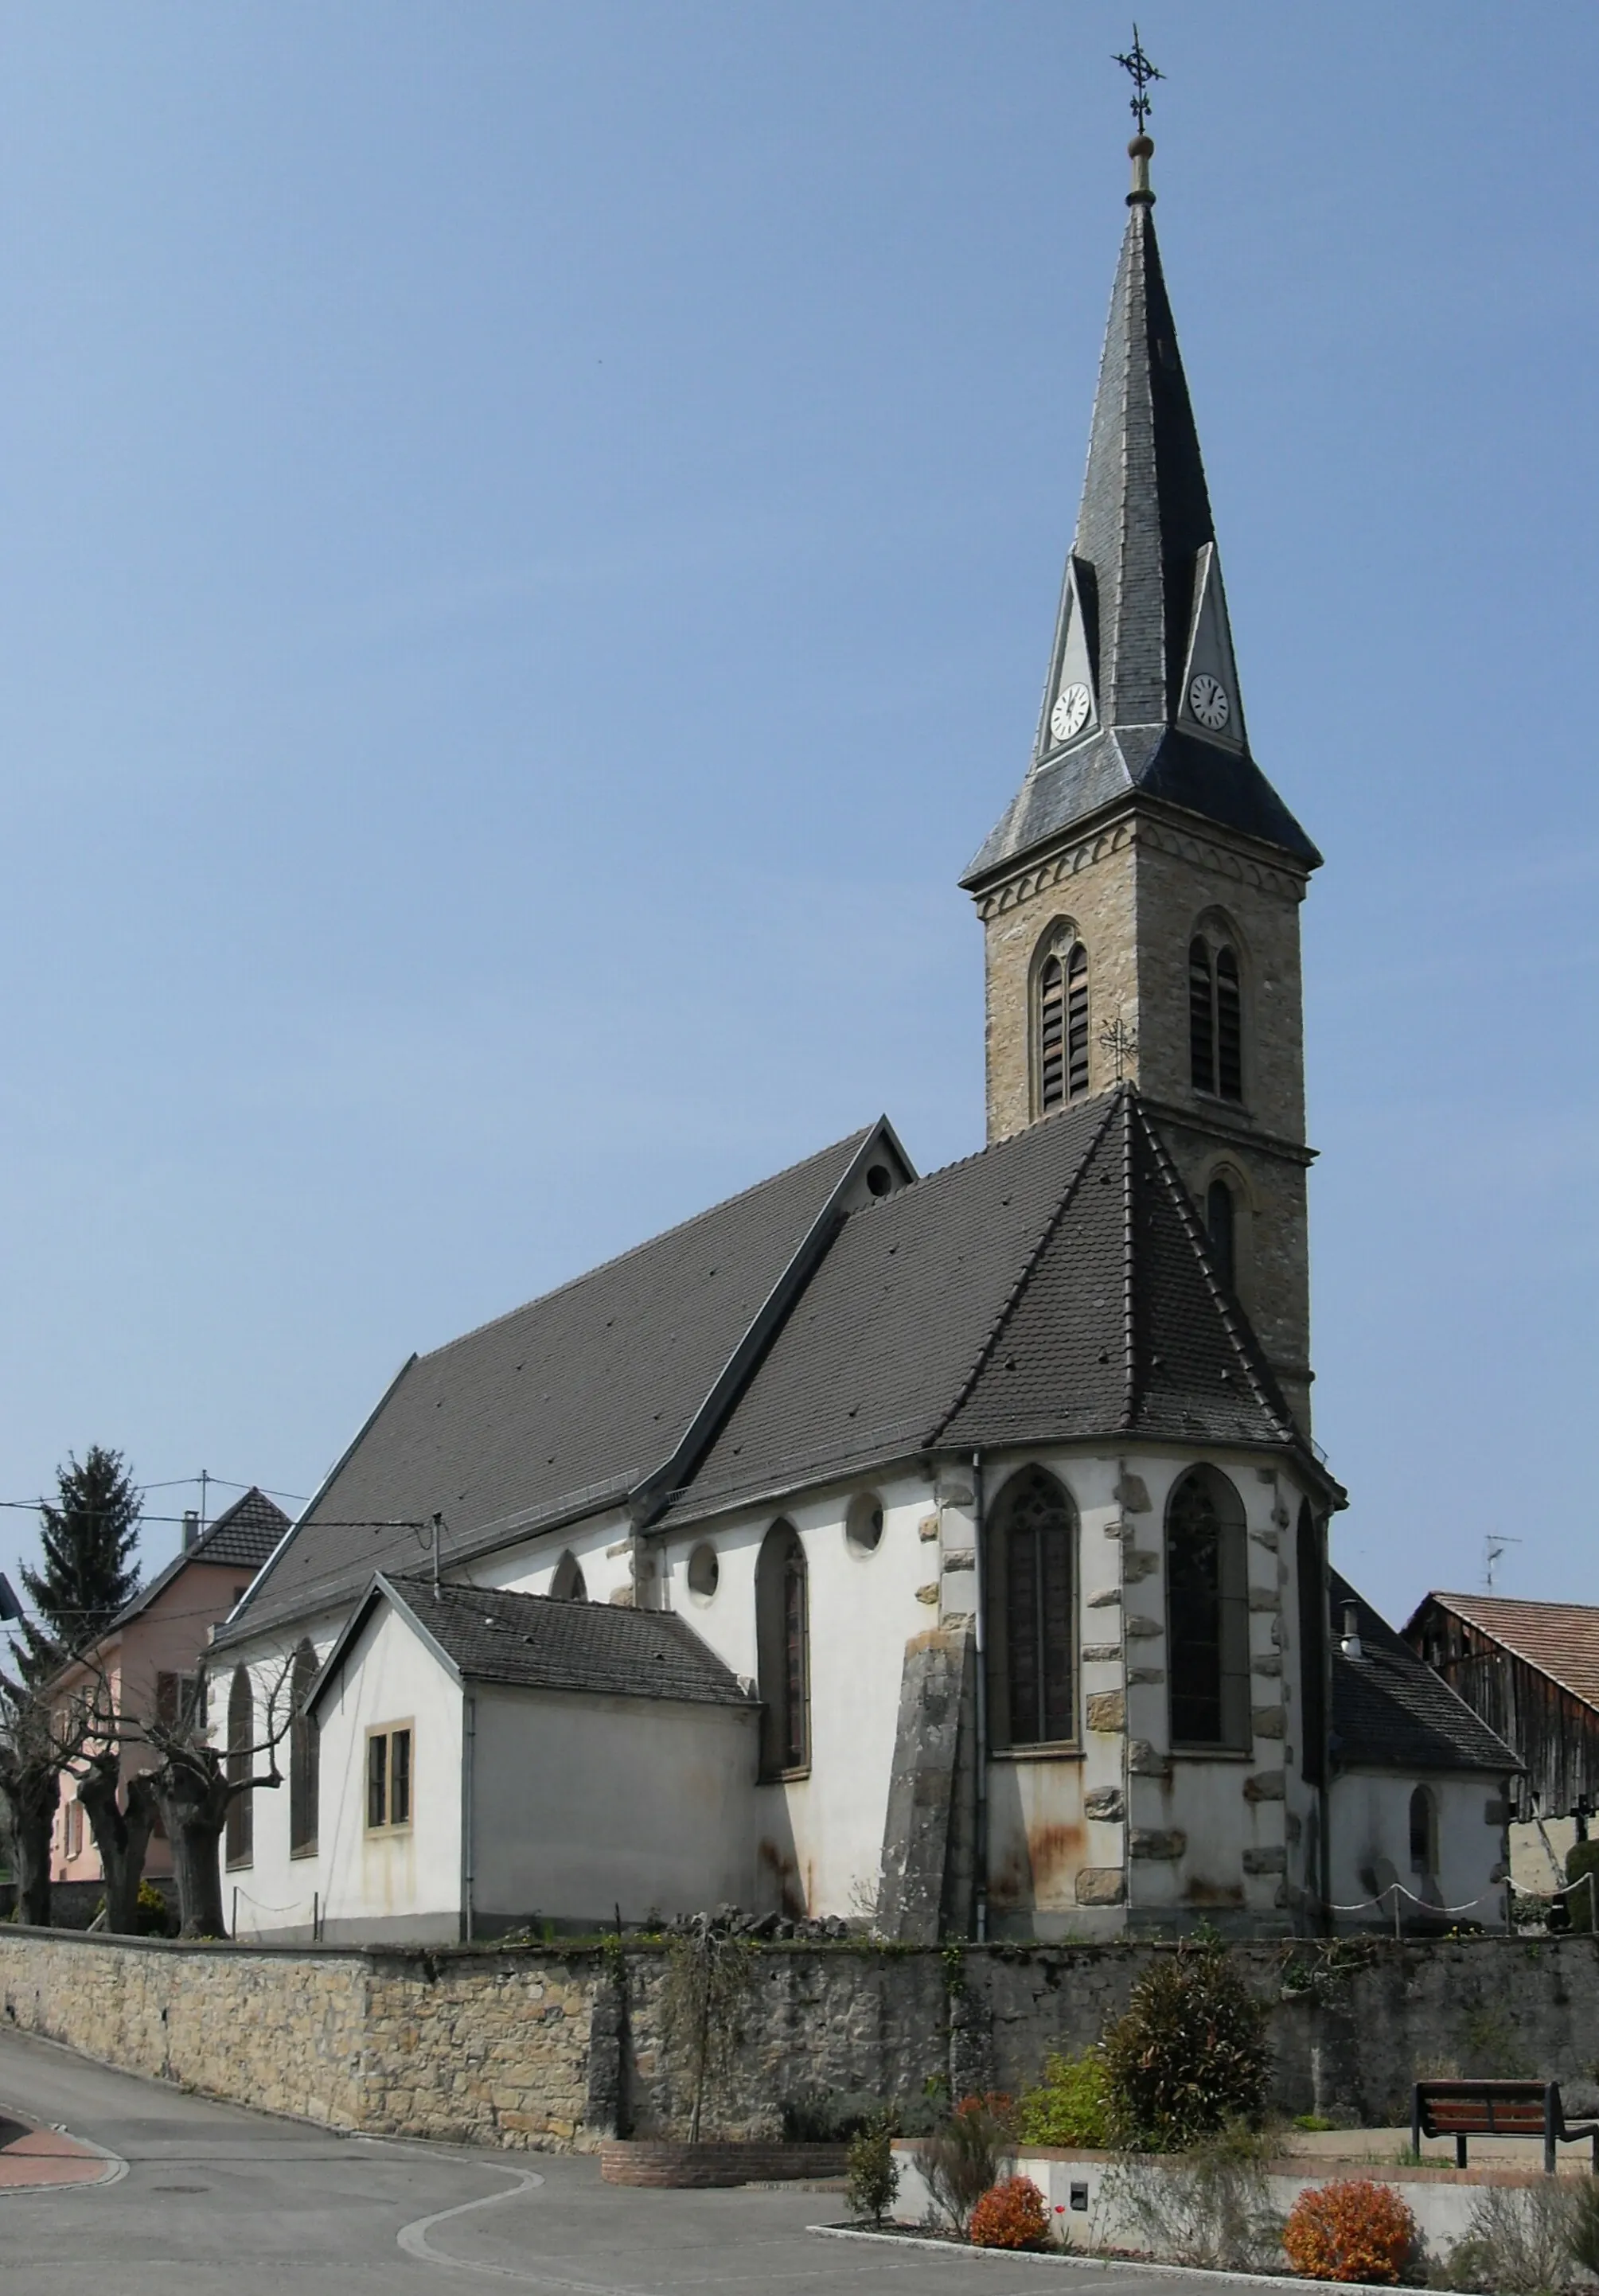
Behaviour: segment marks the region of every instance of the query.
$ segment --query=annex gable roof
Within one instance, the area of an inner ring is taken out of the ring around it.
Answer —
[[[1406,1634],[1415,1630],[1427,1606],[1431,1603],[1452,1613],[1589,1706],[1599,1710],[1599,1606],[1542,1602],[1484,1595],[1431,1592],[1406,1626]]]
[[[905,1182],[913,1171],[885,1119],[494,1322],[406,1365],[219,1641],[354,1599],[377,1568],[402,1571],[418,1562],[433,1513],[442,1514],[441,1549],[446,1565],[525,1532],[630,1501],[661,1478],[668,1487],[684,1479],[764,1337],[826,1246],[848,1200]]]
[[[351,1647],[379,1605],[389,1603],[456,1682],[750,1708],[755,1703],[749,1691],[680,1617],[447,1582],[436,1587],[426,1575],[376,1574],[307,1693],[307,1710],[313,1713],[339,1676]]]
[[[1340,1767],[1431,1770],[1464,1769],[1513,1774],[1523,1767],[1514,1752],[1412,1649],[1340,1573],[1330,1573],[1331,1595],[1337,1619],[1352,1606],[1362,1652],[1357,1659],[1334,1644],[1332,1669],[1332,1717],[1335,1754]]]
[[[849,1216],[687,1488],[676,1494],[668,1521],[925,1450],[1110,1436],[1267,1447],[1300,1446],[1292,1421],[1242,1316],[1220,1285],[1185,1190],[1130,1085],[1063,1112]]]

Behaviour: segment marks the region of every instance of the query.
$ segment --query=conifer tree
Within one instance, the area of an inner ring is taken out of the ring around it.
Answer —
[[[69,1655],[93,1643],[137,1590],[138,1572],[135,1559],[141,1508],[140,1494],[119,1452],[92,1445],[81,1464],[73,1455],[57,1472],[57,1501],[41,1503],[42,1570],[24,1568],[20,1575],[40,1620],[23,1620],[13,1654],[23,1682],[35,1686],[50,1679]]]

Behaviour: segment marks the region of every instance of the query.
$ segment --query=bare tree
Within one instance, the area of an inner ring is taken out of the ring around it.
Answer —
[[[57,1755],[62,1767],[76,1778],[78,1800],[87,1814],[105,1884],[105,1928],[115,1934],[137,1932],[139,1894],[148,1846],[159,1816],[152,1776],[145,1770],[123,1776],[128,1749],[144,1742],[139,1722],[118,1714],[112,1686],[103,1669],[91,1660],[80,1660],[85,1674],[54,1726]]]
[[[50,1840],[59,1800],[62,1760],[47,1703],[41,1691],[18,1682],[0,1671],[0,1800],[4,1801],[17,1886],[17,1910],[20,1920],[37,1926],[49,1926],[51,1912]]]
[[[243,1793],[283,1784],[276,1752],[291,1725],[291,1660],[284,1660],[268,1693],[260,1730],[251,1726],[250,1742],[217,1748],[207,1736],[206,1672],[202,1664],[182,1710],[174,1716],[144,1717],[138,1725],[144,1741],[158,1753],[159,1762],[150,1775],[151,1788],[171,1844],[184,1938],[223,1938],[228,1934],[223,1905],[220,1845],[231,1806]],[[258,1775],[257,1763],[264,1758],[266,1768]]]

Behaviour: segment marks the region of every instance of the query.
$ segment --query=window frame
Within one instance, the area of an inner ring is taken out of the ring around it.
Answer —
[[[1072,1759],[1082,1754],[1082,1671],[1080,1657],[1081,1518],[1071,1493],[1061,1477],[1041,1461],[1022,1464],[1007,1477],[985,1514],[983,1591],[989,1753],[999,1758],[1022,1759]],[[1049,1595],[1041,1576],[1046,1558],[1041,1551],[1035,1560],[1032,1611],[1036,1636],[1039,1735],[1018,1737],[1013,1726],[1015,1703],[1013,1613],[1015,1592],[1012,1542],[1015,1513],[1029,1486],[1048,1485],[1062,1521],[1067,1580],[1062,1650],[1066,1679],[1062,1702],[1069,1713],[1070,1727],[1066,1734],[1045,1734],[1043,1726],[1052,1718],[1048,1683]]]
[[[1410,1874],[1421,1876],[1424,1882],[1437,1882],[1440,1853],[1439,1800],[1432,1787],[1423,1781],[1414,1784],[1407,1807],[1407,1848]],[[1423,1819],[1424,1863],[1418,1863],[1416,1856],[1418,1803]]]
[[[1163,1535],[1167,1642],[1167,1702],[1168,1740],[1173,1755],[1210,1759],[1250,1759],[1253,1750],[1252,1676],[1249,1600],[1247,1514],[1241,1494],[1229,1476],[1209,1462],[1199,1462],[1175,1479],[1167,1498]],[[1215,1694],[1218,1733],[1214,1738],[1177,1734],[1177,1708],[1179,1696],[1193,1700],[1193,1691],[1179,1691],[1179,1639],[1176,1598],[1183,1591],[1177,1560],[1175,1520],[1182,1496],[1192,1486],[1209,1492],[1216,1516],[1215,1626]]]
[[[1187,960],[1190,1087],[1196,1096],[1239,1109],[1247,1106],[1248,1065],[1245,1057],[1245,965],[1241,939],[1229,922],[1219,918],[1196,925],[1190,938]]]
[[[315,1647],[304,1638],[295,1652],[291,1678],[291,1718],[290,1732],[289,1791],[290,1858],[316,1857],[319,1847],[320,1792],[320,1731],[315,1718],[304,1712],[303,1702],[319,1669]]]
[[[256,1697],[254,1681],[247,1664],[236,1665],[230,1679],[226,1728],[225,1772],[230,1784],[251,1775],[255,1744]],[[225,1821],[225,1865],[228,1871],[242,1870],[254,1866],[254,1788],[248,1788],[229,1797]],[[240,1692],[244,1691],[244,1734],[242,1742],[238,1737]]]
[[[763,1540],[756,1565],[757,1664],[762,1713],[759,1774],[760,1783],[792,1782],[809,1777],[814,1754],[811,1687],[811,1634],[808,1559],[798,1529],[784,1516],[772,1524]]]
[[[416,1800],[414,1718],[401,1718],[365,1727],[362,1778],[364,1834],[390,1841],[414,1833]],[[401,1818],[393,1817],[394,1742],[398,1739],[406,1744],[406,1815]],[[374,1821],[373,1815],[373,1749],[378,1743],[382,1745],[383,1816]]]
[[[1032,1100],[1035,1117],[1044,1117],[1084,1100],[1091,1092],[1091,963],[1086,943],[1074,920],[1057,917],[1040,936],[1033,952],[1029,987],[1029,1029]]]

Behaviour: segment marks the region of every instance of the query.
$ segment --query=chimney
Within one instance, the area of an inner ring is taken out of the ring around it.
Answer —
[[[183,1515],[181,1542],[182,1551],[186,1552],[195,1545],[199,1535],[199,1514],[196,1509],[186,1509]]]
[[[1346,1658],[1357,1659],[1364,1654],[1358,1629],[1358,1606],[1351,1602],[1343,1605],[1343,1629],[1340,1644],[1341,1652]]]

